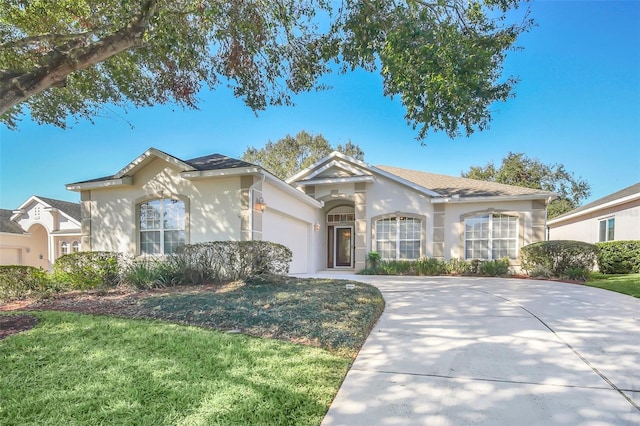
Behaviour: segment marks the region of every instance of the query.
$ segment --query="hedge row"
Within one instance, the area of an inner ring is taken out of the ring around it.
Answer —
[[[22,297],[45,294],[54,289],[53,283],[49,278],[48,273],[41,268],[29,266],[7,265],[9,266],[0,266],[0,300],[9,300]]]
[[[403,275],[420,276],[459,275],[498,276],[504,276],[509,274],[509,262],[508,258],[496,260],[480,260],[476,259],[468,261],[461,259],[452,259],[448,261],[424,257],[414,261],[388,261],[380,260],[377,252],[369,252],[368,261],[370,266],[359,272],[362,275]]]
[[[63,290],[82,290],[113,287],[121,284],[142,288],[195,284],[202,284],[246,279],[270,275],[287,275],[292,257],[291,250],[282,245],[265,241],[249,241],[245,242],[215,242],[187,245],[180,248],[177,253],[161,258],[150,257],[128,258],[119,253],[109,252],[80,252],[62,256],[55,261],[52,274],[41,269],[28,266],[0,266],[0,301],[24,297],[43,295]]]
[[[640,273],[640,240],[633,241],[620,241],[602,242],[596,243],[598,268],[603,274],[621,274]]]

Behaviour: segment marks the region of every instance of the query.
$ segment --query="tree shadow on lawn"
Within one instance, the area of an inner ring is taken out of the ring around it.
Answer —
[[[0,424],[85,423],[174,424],[181,423],[220,424],[319,424],[322,419],[350,364],[350,360],[332,355],[322,350],[271,340],[219,333],[209,330],[141,320],[132,321],[110,317],[96,317],[64,313],[49,312],[37,314],[42,322],[28,334],[18,335],[0,342],[0,356],[3,360],[0,370]]]
[[[320,347],[354,358],[384,308],[384,301],[379,290],[373,286],[357,282],[354,290],[346,290],[345,285],[346,281],[298,279],[283,279],[274,283],[248,284],[231,283],[227,285],[179,287],[132,293],[114,290],[105,293],[91,292],[62,294],[52,299],[9,304],[2,306],[0,310],[55,310],[108,315],[135,318],[150,318],[229,331],[235,331],[254,336],[291,341],[296,343]]]

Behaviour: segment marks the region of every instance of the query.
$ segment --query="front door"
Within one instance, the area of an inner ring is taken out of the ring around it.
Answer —
[[[352,253],[353,241],[352,239],[353,231],[352,227],[345,227],[335,226],[335,236],[334,241],[335,247],[334,251],[335,259],[334,263],[335,267],[352,267]]]

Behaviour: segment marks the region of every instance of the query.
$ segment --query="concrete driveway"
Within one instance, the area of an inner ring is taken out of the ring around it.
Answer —
[[[350,276],[344,277],[377,285],[385,296],[386,308],[355,361],[324,420],[324,425],[640,425],[640,299],[590,287],[554,282],[512,279],[443,277],[382,277]]]

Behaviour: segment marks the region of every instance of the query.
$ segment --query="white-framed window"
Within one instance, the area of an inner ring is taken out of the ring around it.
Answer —
[[[513,259],[517,258],[518,217],[498,214],[488,214],[486,215],[476,216],[465,219],[465,259],[481,259],[486,260],[499,259],[506,257]]]
[[[66,241],[62,241],[60,244],[60,255],[62,256],[70,253],[69,250],[69,243]]]
[[[80,242],[76,240],[72,243],[71,247],[71,251],[72,253],[76,253],[80,251]]]
[[[599,221],[599,242],[609,241],[614,241],[615,225],[615,220],[614,216],[609,218],[603,219]]]
[[[182,200],[168,199],[158,199],[145,202],[139,205],[140,249],[140,255],[151,254],[161,255],[174,253],[178,247],[185,244],[185,204]]]
[[[376,235],[375,249],[380,255],[382,259],[389,260],[413,260],[421,258],[421,235],[422,221],[417,218],[399,216],[376,220],[375,225]]]

